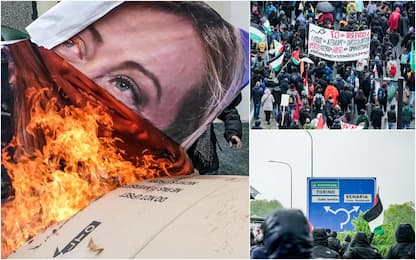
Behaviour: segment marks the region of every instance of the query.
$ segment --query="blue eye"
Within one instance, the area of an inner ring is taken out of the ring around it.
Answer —
[[[130,91],[136,105],[140,104],[141,100],[141,96],[139,88],[135,81],[129,77],[124,75],[120,75],[116,76],[112,79],[110,81],[116,88],[123,92],[128,91]]]

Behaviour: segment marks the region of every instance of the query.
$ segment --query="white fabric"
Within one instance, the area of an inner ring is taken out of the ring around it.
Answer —
[[[374,230],[378,227],[382,225],[383,225],[384,219],[384,212],[381,212],[381,213],[377,218],[370,222],[368,222],[370,230],[374,233]]]
[[[86,2],[78,1],[62,1],[53,7],[42,15],[29,25],[26,29],[30,36],[32,41],[38,45],[50,49],[67,40],[84,29],[91,24],[122,3],[122,1],[90,1]]]

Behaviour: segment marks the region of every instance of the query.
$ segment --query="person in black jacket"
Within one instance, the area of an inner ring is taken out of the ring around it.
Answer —
[[[340,258],[339,254],[335,251],[329,248],[328,245],[328,237],[326,232],[325,229],[317,228],[319,229],[314,229],[312,233],[313,239],[312,258]]]
[[[371,123],[374,129],[381,129],[382,120],[383,114],[383,112],[380,106],[377,104],[373,109],[370,116]]]
[[[395,237],[396,235],[396,244],[391,247],[388,252],[386,258],[393,259],[415,259],[415,232],[413,228],[410,224],[400,224],[396,230]]]
[[[394,129],[396,125],[397,120],[396,115],[397,114],[395,109],[395,105],[393,103],[387,113],[387,117],[388,125],[389,129]]]
[[[306,258],[310,258],[311,254],[311,248],[312,248],[309,230],[309,225],[307,220],[301,210],[297,209],[277,209],[266,218],[263,225],[264,231],[264,244],[266,251],[266,255],[270,258],[300,259]]]
[[[217,153],[217,141],[214,130],[214,126],[211,122],[207,129],[195,142],[188,150],[187,152],[192,161],[194,167],[198,170],[200,174],[216,174],[219,168],[219,161]],[[236,107],[242,100],[241,94],[239,94],[227,108],[217,117],[224,122],[224,137],[229,144],[230,148],[235,147],[240,150],[241,145],[242,129],[242,125],[238,111]]]
[[[341,245],[341,249],[339,251],[340,256],[343,256],[349,245],[351,241],[351,236],[349,235],[347,235]]]
[[[341,248],[341,243],[339,239],[337,237],[337,233],[336,231],[332,231],[329,236],[328,239],[328,248],[329,248],[337,252],[339,252]]]
[[[351,103],[353,94],[351,90],[348,89],[348,85],[346,84],[345,84],[339,93],[339,103],[341,108],[344,113],[346,112],[349,104]]]
[[[379,259],[383,257],[379,254],[378,250],[370,245],[369,240],[367,236],[364,232],[360,231],[356,233],[356,234],[350,245],[348,247],[346,251],[343,256],[343,258],[350,259]]]

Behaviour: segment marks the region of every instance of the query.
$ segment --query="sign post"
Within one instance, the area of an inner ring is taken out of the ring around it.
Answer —
[[[376,178],[314,178],[308,177],[308,218],[312,225],[317,228],[329,228],[335,231],[349,231],[353,230],[352,220],[359,216],[360,211],[365,211],[373,206],[373,202],[375,197],[376,182]]]

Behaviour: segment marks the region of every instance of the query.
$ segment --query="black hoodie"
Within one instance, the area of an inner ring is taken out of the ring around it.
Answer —
[[[383,257],[378,253],[378,252],[376,248],[371,247],[366,234],[364,232],[358,231],[360,232],[357,232],[354,238],[349,246],[343,256],[343,258],[358,259],[379,259]]]
[[[411,259],[415,259],[415,234],[414,230],[410,224],[400,224],[396,230],[396,241],[397,243],[391,247],[387,254],[386,258],[399,259],[404,258]]]
[[[328,237],[326,233],[325,229],[318,228],[313,230],[312,234],[313,238],[312,258],[340,258],[339,254],[335,251],[329,248],[328,247]]]
[[[264,231],[264,245],[266,249],[266,253],[269,258],[283,258],[290,259],[310,258],[311,242],[308,222],[302,211],[295,209],[278,209],[269,215],[265,220],[263,225]]]

